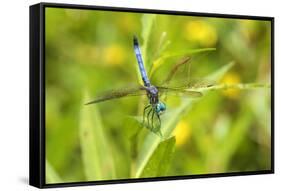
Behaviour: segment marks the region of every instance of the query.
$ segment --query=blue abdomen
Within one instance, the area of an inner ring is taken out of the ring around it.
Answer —
[[[136,56],[139,68],[142,78],[143,81],[145,86],[148,87],[150,86],[150,82],[149,80],[145,69],[144,66],[141,53],[137,38],[134,35],[134,49]]]

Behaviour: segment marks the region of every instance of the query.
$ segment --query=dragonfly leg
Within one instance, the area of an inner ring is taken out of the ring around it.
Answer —
[[[150,119],[149,121],[150,117],[150,114],[153,110],[151,107],[147,115],[147,125],[149,129],[150,125]]]
[[[142,123],[144,126],[145,122],[146,110],[150,108],[152,106],[150,104],[146,106],[143,111],[143,118]]]
[[[151,119],[152,122],[151,127],[152,132],[154,129],[154,117],[156,112],[153,110],[152,116]]]
[[[156,113],[157,118],[159,122],[159,132],[162,137],[161,128],[161,121],[160,117],[158,113]]]

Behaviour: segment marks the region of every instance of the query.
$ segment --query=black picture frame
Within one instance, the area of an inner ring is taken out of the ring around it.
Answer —
[[[177,11],[157,10],[149,9],[141,9],[117,7],[111,7],[69,4],[47,3],[40,3],[30,6],[29,10],[30,16],[30,101],[30,132],[29,147],[30,151],[29,156],[29,184],[36,187],[41,188],[63,187],[70,186],[96,185],[101,184],[128,183],[136,182],[157,181],[172,180],[198,178],[220,177],[249,175],[266,174],[274,173],[274,17],[251,16],[247,15],[236,15],[226,14],[204,13],[189,12]],[[271,169],[269,170],[242,172],[207,174],[196,175],[176,176],[164,177],[146,178],[130,179],[112,180],[64,183],[46,184],[45,178],[45,8],[49,7],[94,10],[146,13],[163,14],[174,15],[182,15],[204,17],[231,18],[271,21]]]

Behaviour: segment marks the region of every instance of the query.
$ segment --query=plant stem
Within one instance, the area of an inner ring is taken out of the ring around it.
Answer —
[[[247,90],[261,88],[270,88],[271,86],[270,84],[266,84],[252,83],[244,83],[246,84],[241,83],[239,84],[220,84],[207,87],[203,87],[195,88],[197,87],[192,88],[188,88],[188,90],[190,90],[203,91],[201,92],[212,90],[219,90],[236,89]]]

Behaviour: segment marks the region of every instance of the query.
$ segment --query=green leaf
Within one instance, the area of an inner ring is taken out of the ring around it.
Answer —
[[[46,161],[46,183],[50,184],[55,183],[60,183],[64,182],[60,177],[56,171],[55,171],[53,167],[48,161],[47,159]]]
[[[140,177],[157,177],[166,175],[166,173],[169,167],[170,162],[174,148],[175,144],[175,137],[172,137],[160,143],[147,163]]]
[[[238,118],[231,127],[231,131],[229,133],[225,138],[224,144],[223,144],[218,148],[217,152],[220,153],[221,158],[219,159],[220,161],[221,166],[225,169],[226,169],[230,161],[230,160],[237,150],[242,141],[245,137],[247,132],[251,126],[250,125],[252,121],[252,111],[245,106],[240,113]]]
[[[153,133],[149,133],[145,138],[144,142],[141,148],[140,149],[138,157],[136,163],[136,172],[135,177],[140,177],[151,156],[152,156],[156,148],[157,148],[161,141],[162,141],[166,138],[171,136],[174,129],[175,129],[176,125],[183,115],[190,111],[194,103],[195,103],[199,100],[198,99],[194,99],[188,98],[190,99],[185,99],[179,107],[166,113],[161,117],[162,123],[161,131],[163,135],[163,137],[162,138]],[[233,64],[229,64],[225,66],[224,66],[209,76],[212,76],[213,81],[217,81],[218,80],[229,70],[232,65]],[[205,94],[209,91],[207,90],[206,89]]]
[[[218,70],[212,74],[207,76],[206,79],[212,81],[218,81],[225,75],[227,71],[229,71],[230,68],[234,66],[235,63],[233,61],[229,63]]]
[[[109,142],[104,130],[99,112],[96,104],[92,105],[82,105],[81,111],[80,126],[80,141],[82,152],[82,157],[86,176],[87,180],[98,180],[115,179],[115,170],[112,152]],[[86,94],[84,102],[85,104],[89,100]]]

